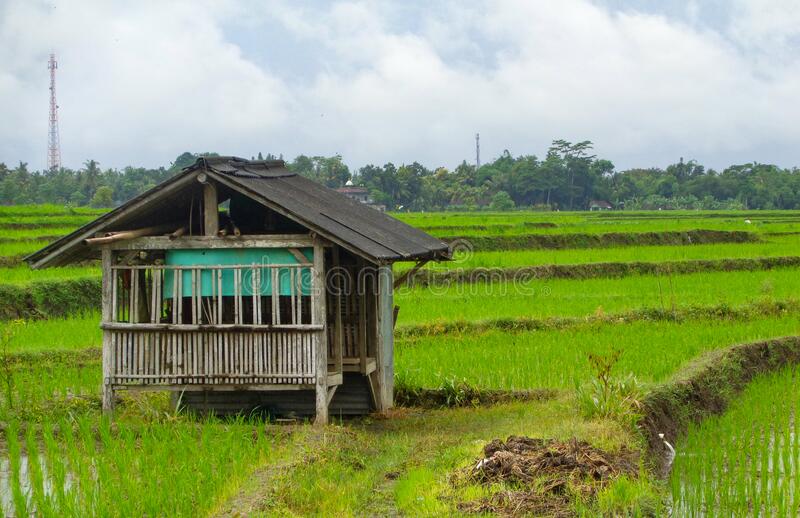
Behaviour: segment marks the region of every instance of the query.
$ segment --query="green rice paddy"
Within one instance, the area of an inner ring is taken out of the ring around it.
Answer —
[[[460,383],[479,389],[508,390],[551,389],[556,399],[474,408],[398,411],[384,418],[347,421],[318,433],[307,426],[273,426],[252,415],[235,419],[201,418],[171,409],[167,394],[124,395],[112,422],[100,415],[101,339],[97,309],[60,319],[37,318],[14,325],[0,346],[0,478],[0,504],[5,515],[174,516],[459,515],[458,501],[490,490],[475,486],[455,491],[449,481],[453,472],[473,464],[484,443],[513,434],[568,439],[575,436],[607,449],[643,447],[636,433],[610,418],[584,418],[575,410],[574,388],[594,377],[589,355],[621,351],[611,375],[636,377],[647,388],[669,379],[703,353],[746,342],[800,333],[800,267],[769,270],[700,272],[691,274],[633,275],[618,278],[485,280],[481,282],[396,289],[395,302],[400,308],[395,349],[396,385],[409,389],[451,387]],[[623,515],[660,508],[642,500],[656,495],[668,509],[681,516],[797,514],[800,495],[797,415],[800,371],[792,368],[754,382],[723,416],[699,423],[678,443],[673,475],[666,486],[649,477],[604,488],[596,503],[576,502],[575,513]],[[428,268],[512,268],[547,265],[714,260],[800,256],[800,216],[800,212],[662,212],[592,213],[468,213],[398,214],[401,219],[440,236],[507,236],[538,234],[678,232],[699,229],[755,232],[762,240],[748,243],[541,250],[478,251],[453,263]],[[20,291],[31,282],[100,277],[96,266],[33,271],[12,262],[44,246],[50,237],[68,233],[104,211],[47,206],[0,207],[0,256],[13,263],[0,270],[0,283]],[[516,320],[570,321],[568,325],[513,331]],[[763,307],[774,309],[733,315],[724,308]],[[504,325],[466,325],[496,320]]]
[[[673,510],[680,516],[797,516],[800,511],[800,369],[791,366],[776,374],[762,376],[750,384],[743,393],[722,416],[707,419],[691,428],[686,438],[678,443],[670,484]]]

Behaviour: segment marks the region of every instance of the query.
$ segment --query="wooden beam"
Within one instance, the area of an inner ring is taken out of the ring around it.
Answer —
[[[204,229],[204,235],[208,237],[216,237],[219,230],[219,215],[217,189],[215,182],[206,181],[203,185]]]
[[[83,242],[88,245],[103,245],[125,240],[129,240],[145,236],[167,232],[175,229],[177,224],[169,223],[160,225],[147,227],[131,230],[110,232],[100,237],[87,238]]]
[[[342,372],[361,372],[360,359],[356,358],[345,358],[343,361]],[[375,358],[367,358],[367,365],[365,374],[370,374],[376,370],[376,363]],[[333,364],[329,360],[329,366]]]
[[[310,384],[205,384],[126,384],[122,383],[114,385],[114,390],[143,391],[173,391],[177,392],[206,391],[217,391],[221,392],[240,391],[290,391],[313,390],[316,385]]]
[[[322,324],[306,325],[299,325],[287,324],[281,325],[259,324],[185,324],[139,323],[103,322],[100,327],[105,330],[122,331],[166,331],[189,332],[220,331],[239,331],[246,332],[255,331],[288,330],[300,332],[318,332],[324,328]]]
[[[114,250],[159,250],[179,248],[184,249],[231,248],[272,248],[309,247],[314,245],[309,235],[303,234],[288,234],[286,235],[254,235],[239,237],[235,236],[183,236],[171,239],[167,236],[149,236],[113,243],[109,246]],[[310,260],[305,262],[310,264]]]
[[[407,270],[403,273],[394,281],[393,285],[393,289],[396,289],[410,277],[414,275],[418,271],[427,263],[429,262],[429,259],[425,259],[417,262],[413,267]]]
[[[328,391],[327,399],[327,403],[329,406],[339,385],[333,385]]]
[[[308,262],[308,258],[296,247],[291,247],[287,250],[297,259],[298,263],[306,263]]]

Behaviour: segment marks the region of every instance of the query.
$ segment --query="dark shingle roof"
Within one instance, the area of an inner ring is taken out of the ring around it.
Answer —
[[[189,189],[192,184],[180,187],[183,177],[204,172],[228,188],[242,193],[297,222],[324,237],[374,262],[423,259],[446,259],[450,254],[446,243],[377,210],[288,170],[283,161],[250,161],[235,157],[203,157],[178,175],[26,258],[30,264],[38,266],[55,266],[96,256],[97,251],[83,244],[83,239],[104,231],[140,227],[170,220],[167,211],[173,207],[185,207],[188,197],[180,194],[181,189]]]

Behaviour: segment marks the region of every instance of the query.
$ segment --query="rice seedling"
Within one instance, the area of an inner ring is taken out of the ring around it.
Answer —
[[[16,329],[9,343],[9,351],[13,353],[31,353],[35,352],[73,350],[100,347],[102,340],[102,335],[99,327],[100,317],[98,311],[82,315],[78,315],[68,318],[29,321]]]
[[[49,241],[57,236],[65,235],[75,230],[78,227],[69,225],[68,226],[29,228],[5,228],[0,231],[0,240],[7,241],[14,240],[18,241],[35,239],[41,241],[43,246]]]
[[[727,515],[739,516],[752,515],[796,516],[800,511],[800,432],[800,368],[794,366],[774,374],[764,375],[752,382],[722,416],[711,418],[691,427],[687,436],[678,445],[670,482],[673,511],[682,516]]]
[[[35,252],[47,244],[37,240],[20,240],[18,241],[0,242],[0,257],[12,257],[23,256]]]
[[[515,332],[494,330],[478,334],[453,334],[399,339],[395,345],[395,367],[397,375],[408,385],[424,387],[439,387],[445,380],[455,378],[478,388],[514,390],[541,388],[569,389],[592,378],[592,370],[587,358],[589,353],[607,355],[615,348],[622,352],[612,372],[616,377],[631,374],[644,383],[664,381],[686,362],[707,351],[738,343],[800,333],[800,316],[760,318],[748,321],[705,320],[686,322],[654,322],[642,321],[625,324],[591,324],[558,330]]]
[[[88,207],[73,207],[61,205],[49,204],[31,204],[29,205],[16,205],[0,206],[0,217],[30,217],[53,216],[84,215],[98,216],[108,211],[107,210]]]
[[[552,234],[559,233],[651,232],[656,231],[684,231],[696,229],[723,230],[743,230],[753,232],[792,232],[800,229],[800,218],[796,211],[708,211],[698,212],[694,211],[634,212],[595,213],[579,212],[550,213],[520,211],[500,213],[399,213],[393,215],[412,225],[423,229],[435,235],[444,236],[512,235],[534,233]]]
[[[72,226],[77,227],[91,221],[97,217],[93,214],[64,214],[56,215],[34,214],[18,214],[0,215],[0,228],[32,228],[41,227]]]
[[[668,261],[704,260],[719,259],[794,256],[800,255],[800,241],[794,236],[771,236],[762,242],[705,244],[686,246],[647,246],[582,249],[554,249],[491,251],[477,251],[467,254],[457,252],[453,262],[429,263],[424,267],[428,269],[510,268],[527,266],[557,264],[584,264],[602,262],[647,262],[656,263]],[[399,273],[412,266],[407,263],[396,267]]]
[[[87,277],[100,278],[100,270],[96,267],[67,267],[51,268],[39,270],[32,270],[28,265],[21,265],[19,266],[4,268],[0,268],[0,283],[5,284],[25,284],[36,281],[70,279]]]
[[[766,298],[781,300],[794,299],[800,287],[800,279],[795,268],[765,271],[709,272],[673,276],[661,275],[633,276],[620,278],[564,279],[532,280],[521,276],[519,281],[497,282],[482,282],[410,288],[402,287],[395,291],[395,303],[401,308],[398,317],[398,325],[405,325],[462,320],[471,321],[520,317],[581,316],[599,313],[612,314],[639,308],[651,308],[666,310],[682,307],[726,304],[736,305]]]

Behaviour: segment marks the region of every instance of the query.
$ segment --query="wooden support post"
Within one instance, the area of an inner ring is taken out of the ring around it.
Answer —
[[[204,212],[204,236],[218,236],[219,224],[218,201],[216,184],[211,181],[206,180],[203,184],[204,204],[203,202]]]
[[[314,333],[316,388],[316,413],[314,425],[323,427],[328,421],[328,403],[327,340],[326,311],[326,290],[324,270],[324,248],[321,243],[315,240],[314,247],[312,276],[313,280],[312,289],[312,324],[322,324],[322,330]]]
[[[102,256],[101,262],[102,272],[102,323],[108,323],[112,322],[114,318],[113,309],[115,302],[113,299],[114,289],[113,281],[115,278],[112,271],[113,259],[113,251],[104,247],[101,252]],[[103,330],[102,351],[102,409],[104,413],[109,413],[113,411],[114,405],[114,394],[112,382],[112,373],[111,346],[112,331],[107,330]]]
[[[425,259],[417,262],[413,267],[407,270],[403,273],[395,280],[393,286],[395,290],[404,283],[408,279],[413,279],[414,274],[422,268],[429,260]]]
[[[362,374],[366,374],[368,349],[368,311],[369,301],[372,300],[370,296],[370,290],[372,287],[368,281],[370,276],[366,269],[369,264],[362,260],[359,263],[359,269],[357,282],[358,312],[358,334],[359,370]]]
[[[376,356],[378,385],[377,389],[380,395],[378,399],[378,411],[385,411],[393,406],[394,371],[393,356],[393,276],[391,266],[383,265],[378,268],[377,279],[378,283],[377,298],[377,322],[378,340],[376,346]]]
[[[340,248],[336,245],[332,251],[332,258],[334,270],[334,276],[331,278],[336,278],[337,282],[334,309],[335,313],[333,338],[334,340],[334,372],[343,372],[343,346],[344,340],[342,318],[342,299],[344,287],[342,280],[342,272],[340,268]]]

